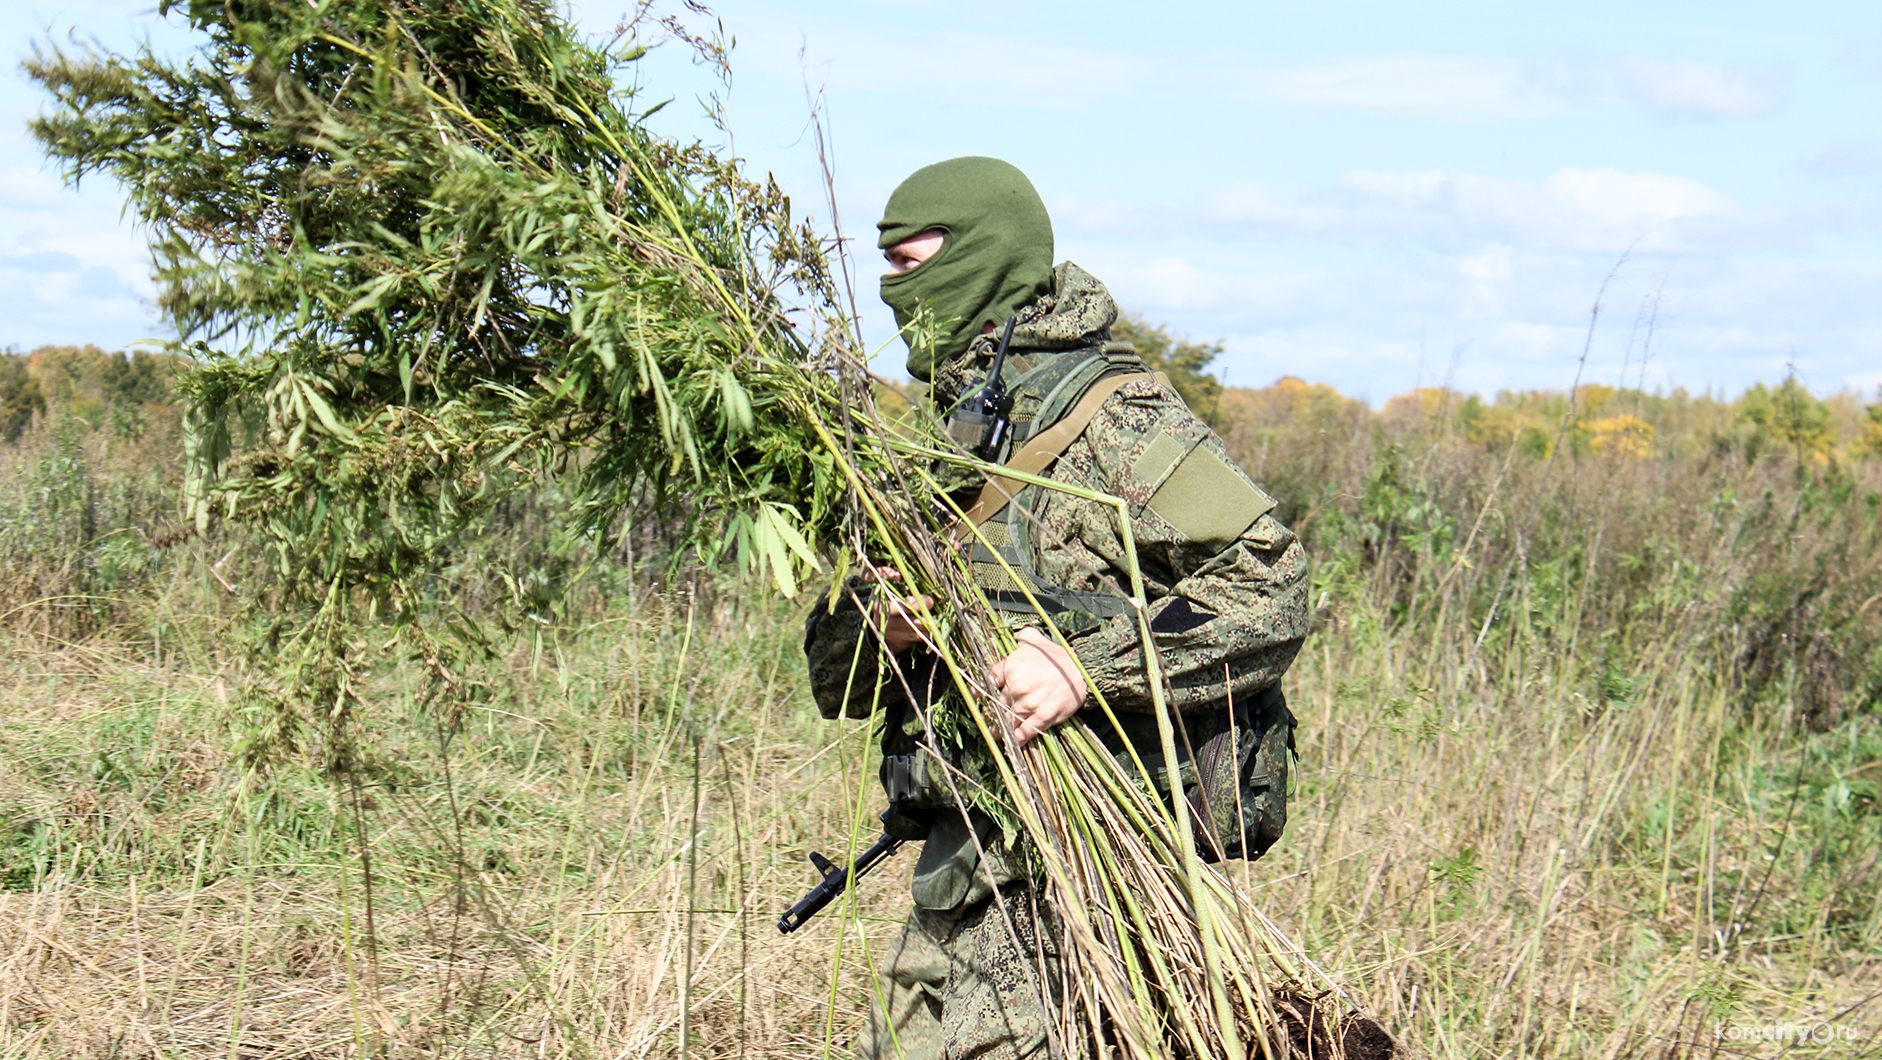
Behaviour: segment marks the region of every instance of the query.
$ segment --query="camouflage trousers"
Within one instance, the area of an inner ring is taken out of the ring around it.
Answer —
[[[854,1047],[860,1060],[1031,1060],[1052,1055],[1047,1026],[1062,997],[1057,919],[1031,887],[1010,883],[999,894],[957,911],[914,909],[884,958],[875,1005]]]

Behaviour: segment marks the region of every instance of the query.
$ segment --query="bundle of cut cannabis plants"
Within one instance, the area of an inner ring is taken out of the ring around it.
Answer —
[[[931,642],[958,694],[930,708],[929,737],[972,729],[969,753],[980,770],[951,772],[960,810],[978,809],[1024,836],[1044,880],[1044,891],[1064,931],[1062,984],[1033,983],[1042,1001],[1055,992],[1062,998],[1051,1043],[1059,1056],[1108,1055],[1137,1058],[1329,1057],[1371,1060],[1397,1055],[1397,1043],[1218,871],[1200,859],[1190,803],[1158,796],[1153,770],[1134,754],[1125,766],[1077,719],[1018,748],[984,674],[1015,647],[1004,621],[990,611],[965,566],[965,550],[944,544],[963,527],[957,508],[923,533],[880,537],[898,570],[919,570],[921,578],[875,585],[909,609],[916,594],[930,593],[942,600],[940,634]],[[1112,506],[1125,547],[1140,638],[1147,647],[1154,645],[1125,501],[1004,469],[1003,475]],[[1146,650],[1163,762],[1176,762],[1178,737],[1154,650]],[[950,507],[941,485],[916,467],[912,491],[860,490],[859,506],[871,511],[910,494],[936,497],[943,512]],[[912,444],[897,448],[930,461],[957,460],[944,449]],[[1099,686],[1085,674],[1096,708],[1119,726]],[[1037,622],[1058,634],[1049,615],[1035,601]],[[1007,932],[1017,921],[995,891]]]
[[[643,131],[615,80],[640,52],[585,44],[538,0],[193,1],[176,5],[208,42],[189,64],[107,55],[41,55],[27,65],[59,104],[35,131],[74,179],[100,169],[118,178],[151,237],[162,304],[199,367],[187,380],[195,471],[186,498],[200,526],[217,515],[254,533],[269,554],[276,621],[267,644],[287,682],[252,703],[256,754],[287,748],[306,721],[344,759],[367,624],[392,621],[447,703],[466,694],[456,660],[484,639],[472,621],[427,622],[426,579],[452,541],[508,493],[557,470],[575,476],[584,520],[605,532],[630,505],[657,503],[690,526],[692,543],[763,565],[788,592],[812,560],[808,540],[830,536],[844,483],[811,425],[839,410],[835,380],[772,292],[787,282],[815,300],[829,291],[821,254],[774,187],[753,185],[705,151],[664,144]]]
[[[168,0],[206,40],[192,61],[48,52],[26,64],[57,102],[34,130],[73,180],[100,170],[118,178],[151,238],[162,304],[198,367],[186,380],[195,467],[184,498],[199,526],[217,518],[259,543],[271,576],[246,588],[273,621],[256,643],[257,676],[245,694],[245,753],[255,766],[314,741],[339,775],[371,766],[357,735],[364,675],[378,653],[392,650],[422,669],[443,722],[479,695],[462,660],[488,648],[488,635],[435,584],[441,554],[508,494],[550,474],[570,477],[587,527],[608,535],[630,511],[658,511],[707,559],[734,555],[789,594],[819,569],[834,587],[865,556],[907,572],[901,589],[945,600],[938,648],[998,781],[966,795],[1027,835],[1067,929],[1070,975],[1060,1045],[1102,1040],[1128,1056],[1270,1056],[1340,1047],[1344,1003],[1298,992],[1306,966],[1222,877],[1198,863],[1188,824],[1073,724],[1018,753],[982,677],[1009,648],[943,533],[929,460],[968,461],[932,448],[933,434],[897,434],[875,413],[820,241],[774,186],[747,182],[730,162],[650,136],[617,80],[641,53],[631,24],[607,47],[578,39],[542,0]],[[1167,709],[1162,741],[1174,761]]]

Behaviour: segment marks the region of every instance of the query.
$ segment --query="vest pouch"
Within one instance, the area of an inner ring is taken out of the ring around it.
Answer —
[[[1007,850],[1000,827],[984,814],[972,810],[966,819],[956,813],[938,815],[914,868],[911,880],[911,896],[917,909],[955,913],[989,897],[996,888],[1021,877]]]
[[[906,753],[884,754],[879,767],[879,778],[890,805],[924,809],[955,808],[957,804],[944,769],[926,749],[918,747]]]
[[[1285,825],[1288,752],[1292,744],[1293,720],[1278,684],[1237,703],[1232,711],[1224,706],[1176,715],[1177,775],[1199,855],[1204,862],[1257,858],[1280,837]],[[1171,805],[1169,770],[1165,767],[1154,715],[1119,714],[1121,732],[1101,716],[1086,719],[1086,723],[1129,776],[1139,776],[1125,745],[1127,741],[1136,749],[1166,805]]]

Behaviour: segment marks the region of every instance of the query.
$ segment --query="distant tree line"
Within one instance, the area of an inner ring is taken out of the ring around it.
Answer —
[[[1819,399],[1793,377],[1776,385],[1756,384],[1733,401],[1678,389],[1656,394],[1587,383],[1575,390],[1500,391],[1490,398],[1443,388],[1421,388],[1390,398],[1378,412],[1328,386],[1286,377],[1262,388],[1226,388],[1209,370],[1224,351],[1221,342],[1196,342],[1128,312],[1112,327],[1113,338],[1133,343],[1150,368],[1164,373],[1189,406],[1224,435],[1260,433],[1303,415],[1347,431],[1387,422],[1422,422],[1426,428],[1453,432],[1459,441],[1498,450],[1511,445],[1544,459],[1559,448],[1577,454],[1610,452],[1634,458],[1694,447],[1821,459],[1837,456],[1860,459],[1882,457],[1882,391],[1872,405],[1850,392]],[[42,346],[28,353],[0,352],[0,441],[12,441],[51,409],[96,427],[112,416],[147,406],[170,407],[181,357],[144,351],[106,351],[88,343],[80,346]]]
[[[128,412],[152,405],[168,407],[173,399],[173,385],[179,359],[173,355],[134,350],[109,352],[88,343],[82,346],[42,346],[28,353],[0,352],[0,440],[12,442],[38,418],[53,410],[99,427],[112,412]]]

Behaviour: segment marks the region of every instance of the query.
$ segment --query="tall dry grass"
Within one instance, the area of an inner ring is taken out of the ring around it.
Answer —
[[[460,732],[443,733],[396,669],[374,677],[377,760],[342,788],[310,766],[244,776],[233,753],[248,617],[221,600],[246,560],[194,541],[156,549],[136,581],[90,582],[83,625],[45,603],[12,615],[0,698],[0,1055],[21,1057],[818,1056],[841,1051],[903,902],[900,861],[796,936],[777,936],[774,918],[812,879],[802,852],[866,840],[877,801],[867,733],[818,721],[801,684],[795,608],[750,588],[596,554],[560,531],[552,496],[511,511],[487,538],[464,543],[438,589],[475,602],[493,549],[529,550],[549,604],[475,675],[486,692]],[[1649,453],[1585,447],[1544,415],[1564,441],[1541,452],[1471,437],[1461,409],[1447,404],[1380,415],[1278,389],[1241,397],[1267,402],[1262,418],[1224,431],[1313,545],[1321,623],[1289,681],[1303,759],[1287,838],[1260,864],[1232,867],[1263,909],[1398,1032],[1432,1056],[1779,1056],[1745,1030],[1824,1021],[1831,1040],[1799,1056],[1879,1056],[1878,762],[1874,675],[1877,464],[1746,446],[1728,407],[1709,427],[1661,428]],[[168,474],[157,456],[115,462],[121,441],[47,423],[1,453],[0,502],[31,513],[50,461],[79,453],[95,497]],[[89,538],[8,537],[7,561],[98,579],[97,549],[143,517],[102,504]]]
[[[1639,447],[1576,446],[1576,431],[1606,410],[1544,409],[1545,446],[1474,439],[1461,402],[1370,412],[1315,389],[1287,384],[1244,397],[1266,414],[1230,432],[1248,466],[1290,495],[1296,524],[1314,547],[1322,625],[1294,672],[1293,703],[1305,722],[1303,784],[1288,842],[1252,879],[1263,901],[1300,927],[1308,947],[1358,975],[1377,1010],[1437,1055],[1613,1056],[1776,1055],[1731,1029],[1828,1022],[1837,1036],[1820,1055],[1879,1055],[1882,913],[1879,859],[1882,668],[1882,465],[1759,439],[1724,402],[1633,397],[1659,428]]]
[[[672,1056],[685,1021],[697,1055],[818,1055],[828,1034],[845,1035],[868,958],[832,963],[841,940],[864,955],[868,923],[828,915],[787,941],[771,925],[811,876],[801,851],[853,832],[863,742],[820,724],[801,694],[787,614],[712,594],[674,593],[594,626],[568,641],[492,662],[484,675],[493,694],[459,733],[446,734],[394,679],[377,689],[388,730],[374,735],[382,756],[354,784],[334,789],[312,770],[249,778],[232,771],[225,695],[241,676],[209,643],[155,661],[142,651],[14,639],[1,697],[9,714],[0,785],[8,841],[0,908],[0,1053],[9,1056]],[[898,902],[891,886],[864,891],[863,911],[886,918]]]

